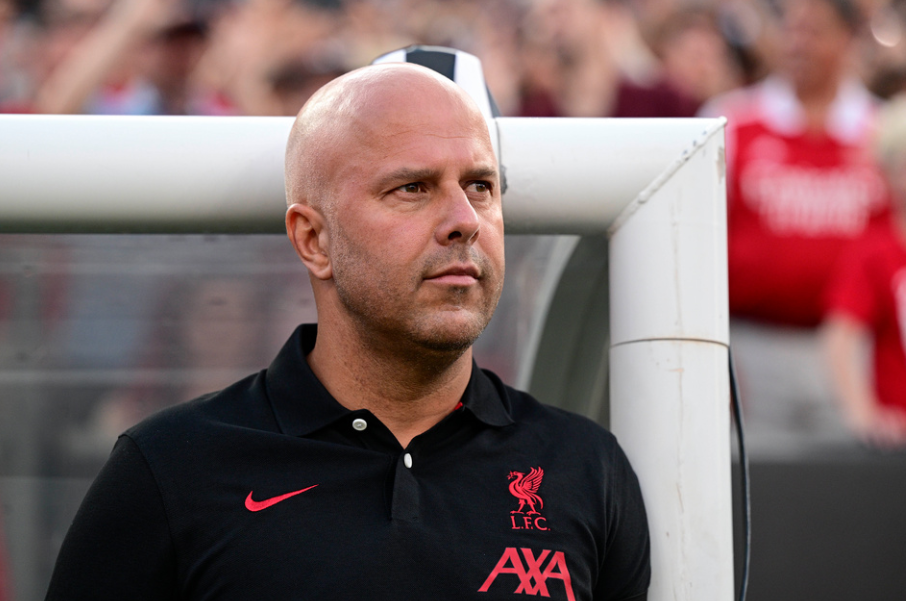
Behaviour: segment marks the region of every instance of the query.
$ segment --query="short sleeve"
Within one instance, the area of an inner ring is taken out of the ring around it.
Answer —
[[[829,282],[825,295],[824,315],[827,317],[835,313],[843,313],[866,325],[871,325],[877,317],[877,302],[870,272],[871,266],[871,256],[864,240],[852,244],[843,251]]]
[[[162,498],[150,469],[137,445],[124,435],[118,441],[105,465],[84,499],[65,538],[53,572],[46,600],[141,601],[158,601],[176,598],[176,562]]]
[[[594,601],[625,601],[645,599],[650,581],[650,545],[647,518],[638,479],[620,446],[615,446],[613,473],[609,483],[608,500],[608,520],[607,543],[604,560],[595,588]]]

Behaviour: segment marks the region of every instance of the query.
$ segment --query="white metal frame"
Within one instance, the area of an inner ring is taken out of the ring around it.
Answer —
[[[650,522],[653,577],[649,598],[655,601],[725,601],[733,598],[733,566],[727,354],[728,330],[723,120],[496,119],[489,124],[506,178],[505,215],[507,233],[609,234],[610,238],[611,427],[620,440],[640,478]],[[292,118],[240,118],[0,116],[0,231],[283,231],[283,151]]]

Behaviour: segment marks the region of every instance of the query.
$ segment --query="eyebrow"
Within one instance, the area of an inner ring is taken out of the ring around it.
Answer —
[[[491,179],[498,180],[498,171],[496,168],[489,166],[480,166],[467,172],[467,179]]]
[[[439,171],[435,169],[416,169],[404,167],[387,174],[377,182],[377,187],[383,189],[391,186],[400,182],[404,183],[437,179]],[[497,180],[498,176],[498,170],[490,166],[478,166],[465,172],[464,179],[492,179]]]
[[[432,179],[436,177],[437,171],[433,169],[415,169],[404,167],[385,174],[377,183],[378,188],[383,189],[394,185],[400,182],[405,183]]]

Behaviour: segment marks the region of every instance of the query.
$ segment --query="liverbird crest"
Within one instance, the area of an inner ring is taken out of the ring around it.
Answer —
[[[508,475],[508,480],[511,480],[509,487],[509,491],[519,502],[519,507],[510,513],[526,513],[529,515],[538,514],[535,505],[538,504],[538,509],[543,508],[543,502],[537,492],[541,484],[544,472],[540,467],[535,468],[531,468],[528,474],[516,471],[511,471]],[[528,512],[522,511],[528,505]]]

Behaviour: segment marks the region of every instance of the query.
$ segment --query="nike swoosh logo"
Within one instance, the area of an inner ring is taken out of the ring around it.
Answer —
[[[250,492],[245,501],[245,507],[250,511],[255,512],[263,510],[287,499],[307,491],[318,486],[317,484],[303,489],[288,493],[268,499],[260,501],[256,501],[252,499],[253,491]]]

